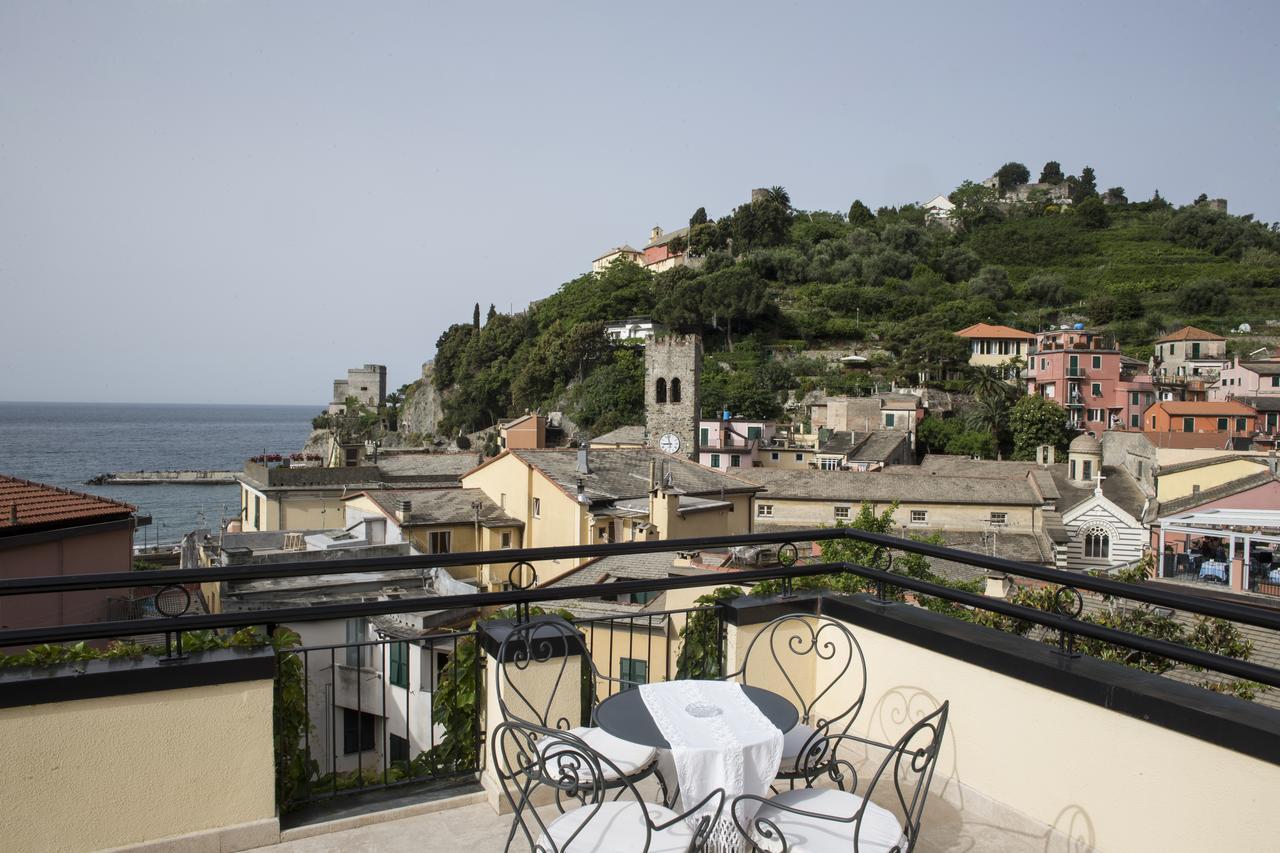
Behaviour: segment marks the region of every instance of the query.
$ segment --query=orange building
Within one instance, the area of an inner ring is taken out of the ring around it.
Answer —
[[[546,432],[547,421],[545,416],[534,414],[527,414],[500,427],[500,446],[504,449],[541,449],[547,447]]]
[[[1248,437],[1256,431],[1257,412],[1253,407],[1231,400],[1221,401],[1162,401],[1155,403],[1146,410],[1143,417],[1143,428],[1145,432],[1166,433],[1194,433],[1214,435],[1220,437]]]

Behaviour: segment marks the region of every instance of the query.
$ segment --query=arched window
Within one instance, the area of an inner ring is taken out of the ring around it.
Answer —
[[[1084,540],[1084,554],[1085,558],[1109,559],[1110,553],[1110,539],[1109,532],[1100,527],[1091,527],[1085,531]]]
[[[655,399],[657,403],[666,403],[667,399],[667,386],[665,378],[658,378],[656,382],[655,393]]]
[[[681,402],[681,383],[679,378],[673,378],[670,383],[671,403],[677,403]]]

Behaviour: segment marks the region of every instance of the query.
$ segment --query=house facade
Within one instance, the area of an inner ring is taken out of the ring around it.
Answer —
[[[728,417],[728,412],[720,419],[704,419],[699,421],[698,461],[704,466],[715,469],[726,469],[755,466],[764,464],[762,460],[768,457],[767,448],[774,443],[777,427],[775,422]]]
[[[1118,349],[1098,333],[1079,328],[1050,330],[1036,334],[1036,348],[1027,365],[1027,393],[1044,397],[1067,409],[1069,427],[1089,431],[1096,437],[1108,429],[1142,429],[1141,415],[1154,399],[1155,394],[1150,377],[1139,365],[1122,357]]]
[[[1149,407],[1144,414],[1142,428],[1147,433],[1172,433],[1195,434],[1206,436],[1207,446],[1218,444],[1227,439],[1248,439],[1256,431],[1257,411],[1251,407],[1235,400],[1217,400],[1213,401],[1160,401]]]
[[[644,262],[644,253],[628,245],[624,245],[612,248],[592,261],[591,271],[597,273],[602,272],[615,262],[619,261],[630,262],[642,266]]]
[[[1257,396],[1280,397],[1280,359],[1256,361],[1242,361],[1237,357],[1222,369],[1216,382],[1209,389],[1209,399],[1224,400],[1239,397],[1252,397]]]
[[[964,338],[970,343],[970,355],[968,363],[972,366],[998,368],[1004,371],[1006,380],[1016,382],[1019,377],[1019,363],[1025,363],[1030,357],[1036,346],[1036,335],[1007,326],[977,323],[956,332],[957,336]]]
[[[645,268],[656,273],[684,264],[687,259],[687,241],[689,230],[687,226],[665,233],[661,227],[655,225],[651,231],[649,240],[644,249],[642,263]]]

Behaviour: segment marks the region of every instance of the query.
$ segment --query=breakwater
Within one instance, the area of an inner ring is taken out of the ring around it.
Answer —
[[[234,485],[237,472],[230,471],[177,470],[175,471],[135,471],[100,474],[86,481],[85,485],[150,485],[161,484],[184,485]]]

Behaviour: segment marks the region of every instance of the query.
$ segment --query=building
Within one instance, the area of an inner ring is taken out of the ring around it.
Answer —
[[[644,265],[644,253],[626,244],[610,249],[592,262],[591,271],[598,273],[605,270],[616,261],[621,261]]]
[[[370,532],[367,539],[374,544],[411,543],[414,552],[429,555],[501,550],[522,547],[523,522],[510,516],[481,490],[474,488],[402,490],[371,489],[344,498],[345,525],[348,530],[362,527]],[[494,580],[489,565],[478,565],[449,567],[454,577],[482,588],[501,585],[506,579],[507,566],[501,567],[501,578]]]
[[[955,205],[945,194],[940,194],[929,200],[921,203],[921,207],[925,210],[926,216],[929,222],[935,222],[950,228],[956,224],[952,218]]]
[[[867,433],[877,430],[899,431],[914,434],[916,426],[924,417],[926,410],[922,396],[906,393],[889,393],[862,397],[836,396],[809,405],[809,418],[812,429],[816,432],[826,429],[836,432],[858,432]]]
[[[522,416],[499,426],[499,447],[503,449],[539,449],[547,447],[547,420],[545,416],[535,413],[527,413]]]
[[[1153,404],[1144,412],[1142,428],[1147,434],[1182,434],[1183,447],[1224,447],[1236,439],[1248,441],[1256,430],[1257,412],[1251,407],[1235,400],[1193,401],[1161,401]]]
[[[1155,344],[1152,379],[1161,400],[1193,401],[1206,399],[1210,387],[1216,382],[1221,371],[1228,363],[1226,353],[1226,341],[1224,337],[1196,327],[1186,326],[1157,340]]]
[[[1142,429],[1142,414],[1154,399],[1155,394],[1150,377],[1139,362],[1122,357],[1118,349],[1100,334],[1079,327],[1065,328],[1037,332],[1035,351],[1027,361],[1027,392],[1053,401],[1067,409],[1071,428],[1087,430],[1096,436],[1109,429]]]
[[[639,449],[647,446],[646,428],[641,425],[626,425],[591,439],[590,443],[592,447],[600,449]]]
[[[1237,356],[1231,363],[1224,366],[1219,375],[1217,382],[1210,387],[1209,393],[1210,399],[1221,400],[1239,397],[1280,396],[1280,359],[1271,359],[1255,361],[1243,361]]]
[[[996,368],[1002,370],[1007,380],[1017,382],[1021,367],[1034,351],[1037,335],[1007,326],[977,323],[956,332],[957,336],[967,339],[971,348],[969,362],[970,366]]]
[[[611,340],[617,342],[639,341],[644,342],[651,340],[655,337],[666,333],[666,327],[646,317],[633,317],[622,321],[610,323],[605,326],[605,336]]]
[[[761,464],[762,449],[770,446],[774,443],[777,426],[775,422],[731,417],[727,410],[721,419],[703,419],[699,421],[698,460],[702,465],[715,469],[725,469],[743,467],[753,467]]]
[[[327,409],[330,415],[345,412],[347,399],[352,396],[359,404],[374,409],[384,406],[386,395],[386,366],[376,364],[366,364],[362,367],[348,369],[346,379],[334,379],[332,401]]]
[[[0,579],[123,572],[132,570],[136,507],[118,501],[0,474]],[[108,602],[115,593],[109,590],[89,590],[6,597],[0,597],[0,625],[10,629],[101,621],[108,619]]]
[[[698,459],[698,427],[700,419],[699,387],[702,357],[701,339],[696,335],[670,335],[650,341],[645,348],[645,421],[650,447],[683,459]]]
[[[649,240],[643,252],[643,264],[646,269],[656,273],[684,264],[687,259],[687,243],[689,227],[682,227],[666,233],[656,224],[651,230]]]
[[[292,468],[249,461],[237,479],[240,485],[240,521],[244,531],[291,530],[321,530],[333,528],[346,518],[342,499],[351,494],[371,489],[397,488],[408,489],[457,489],[462,474],[478,465],[479,455],[472,453],[384,453],[377,463],[337,468]]]
[[[526,548],[723,535],[751,531],[751,496],[759,489],[748,482],[711,471],[681,456],[647,448],[640,450],[601,450],[584,445],[576,450],[508,450],[463,476],[463,488],[482,490],[506,515],[522,524]],[[546,583],[576,566],[553,561],[534,564],[540,581]]]

